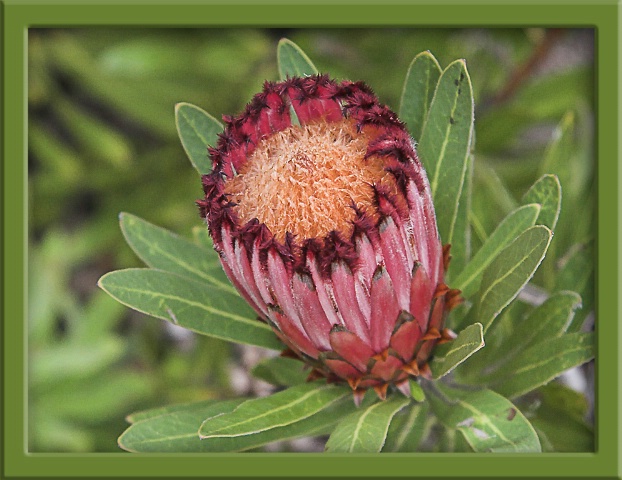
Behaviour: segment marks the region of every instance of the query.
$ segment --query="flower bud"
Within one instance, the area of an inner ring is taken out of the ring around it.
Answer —
[[[198,202],[228,277],[262,320],[266,321],[293,354],[312,366],[311,378],[322,376],[331,381],[348,381],[358,401],[366,389],[371,387],[383,399],[390,384],[408,394],[408,376],[429,375],[428,360],[435,343],[452,338],[443,325],[448,310],[459,301],[459,291],[449,289],[443,281],[450,253],[439,238],[428,179],[404,124],[363,83],[335,82],[323,74],[276,83],[267,82],[238,117],[224,117],[225,127],[215,148],[209,149],[214,171],[202,177],[205,197]]]

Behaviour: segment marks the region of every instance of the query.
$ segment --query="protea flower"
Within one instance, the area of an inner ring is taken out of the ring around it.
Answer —
[[[454,337],[443,325],[446,314],[459,300],[459,291],[449,289],[443,281],[449,258],[449,248],[443,248],[438,234],[429,183],[404,124],[362,82],[335,82],[323,74],[276,83],[267,82],[239,117],[224,117],[225,127],[215,148],[209,148],[214,170],[203,178],[205,198],[198,202],[228,277],[247,301],[295,355],[313,367],[310,377],[349,382],[357,402],[370,386],[384,400],[389,384],[408,394],[408,376],[429,375],[428,359],[435,344]]]

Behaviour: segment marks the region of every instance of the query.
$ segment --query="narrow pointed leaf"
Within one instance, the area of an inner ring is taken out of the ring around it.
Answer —
[[[474,392],[467,392],[444,389],[442,393],[448,397],[441,399],[433,395],[428,395],[433,411],[446,428],[459,431],[464,437],[473,450],[478,453],[488,452],[507,453],[537,453],[541,452],[541,446],[537,435],[533,427],[521,412],[506,398],[490,390],[482,390]]]
[[[477,291],[484,271],[503,249],[519,235],[534,224],[541,210],[540,206],[536,204],[531,204],[520,207],[512,212],[503,220],[478,251],[471,260],[452,283],[452,287],[461,290],[464,297],[469,298]]]
[[[556,175],[544,175],[532,186],[524,196],[522,200],[523,204],[539,203],[542,207],[536,221],[539,224],[544,225],[554,230],[559,216],[561,205],[561,186]]]
[[[430,364],[434,380],[444,376],[469,357],[484,346],[483,330],[481,323],[475,323],[461,331],[457,337],[452,341],[436,347],[434,351],[434,357]]]
[[[326,444],[326,451],[332,453],[378,453],[384,445],[390,423],[395,414],[409,403],[408,399],[400,395],[394,395],[385,401],[378,402],[366,408],[361,408],[344,418],[336,427]]]
[[[531,391],[540,386],[548,383],[565,371],[571,368],[582,364],[594,358],[594,333],[573,333],[541,342],[525,350],[504,368],[499,371],[496,375],[501,381],[492,385],[491,388],[503,395],[512,398]]]
[[[222,124],[202,109],[194,105],[182,102],[175,105],[175,117],[178,134],[186,154],[196,170],[201,174],[207,174],[212,170],[211,161],[208,156],[207,148],[211,145],[215,145],[218,139],[217,135],[223,130]]]
[[[277,56],[279,73],[282,80],[286,79],[287,76],[294,77],[294,76],[301,77],[318,73],[317,69],[309,58],[300,47],[288,39],[284,38],[279,41],[277,49]]]
[[[121,229],[129,245],[138,256],[150,267],[178,274],[188,278],[218,287],[237,295],[236,290],[232,287],[222,269],[217,252],[202,247],[171,232],[130,214],[122,213],[120,217]]]
[[[394,416],[390,424],[382,451],[385,452],[415,452],[428,431],[428,403],[422,403],[420,404],[412,405],[408,408],[404,409]]]
[[[287,426],[305,419],[328,407],[332,404],[340,400],[351,396],[351,392],[345,388],[332,385],[328,385],[323,382],[313,382],[299,385],[266,397],[250,400],[241,405],[233,412],[213,418],[207,419],[201,426],[199,432],[201,438],[210,438],[237,437],[254,434],[279,427]]]
[[[146,420],[178,412],[195,411],[202,411],[206,408],[208,412],[210,407],[214,405],[219,401],[212,399],[197,402],[192,402],[175,404],[134,412],[126,417],[126,421],[132,424]],[[239,402],[243,401],[241,398]]]
[[[251,372],[254,377],[265,381],[274,385],[285,386],[293,386],[304,382],[309,374],[309,370],[305,368],[305,364],[297,359],[288,358],[279,356],[279,357],[270,358],[262,361],[255,366]]]
[[[550,243],[552,234],[548,228],[543,226],[534,226],[524,232],[500,252],[486,269],[483,274],[475,317],[483,325],[485,333],[499,313],[513,300],[521,289],[531,278],[543,259]]]
[[[105,291],[120,302],[143,313],[169,321],[198,333],[230,341],[260,346],[265,348],[282,349],[283,347],[268,325],[255,319],[256,315],[242,299],[226,290],[206,285],[165,271],[150,269],[127,269],[108,273],[100,279],[98,285]]]
[[[133,452],[182,452],[201,451],[202,447],[198,433],[198,429],[202,421],[210,417],[231,412],[246,399],[236,399],[222,402],[207,401],[170,407],[135,414],[129,417],[134,423],[120,437],[118,443],[123,449]]]
[[[444,243],[452,243],[460,198],[467,171],[467,161],[470,151],[473,128],[474,102],[471,83],[464,61],[459,60],[449,65],[441,75],[419,143],[418,154],[428,173],[436,211],[439,232]]]
[[[418,54],[413,60],[409,67],[404,84],[400,102],[399,113],[400,119],[405,122],[412,137],[416,140],[420,139],[423,128],[434,94],[441,71],[440,66],[435,58],[429,51],[425,51]]]
[[[164,407],[174,410],[166,414],[143,418],[129,427],[119,440],[120,447],[133,452],[151,452],[156,453],[173,452],[177,453],[210,452],[237,452],[259,447],[270,443],[302,437],[325,435],[331,432],[337,422],[356,408],[350,398],[344,398],[316,414],[296,423],[263,431],[259,433],[237,437],[220,437],[201,439],[198,430],[203,421],[221,414],[229,414],[246,400],[242,399],[207,404],[203,402],[182,406]]]

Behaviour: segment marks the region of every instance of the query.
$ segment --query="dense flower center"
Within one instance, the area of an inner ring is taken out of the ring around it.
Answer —
[[[341,121],[329,123],[320,121],[301,126],[293,125],[260,141],[250,157],[235,177],[226,183],[225,192],[233,202],[237,204],[236,210],[242,224],[254,218],[265,224],[279,241],[283,241],[287,232],[294,234],[299,240],[324,236],[335,229],[349,237],[353,227],[351,222],[355,217],[353,206],[373,216],[374,185],[383,184],[395,189],[395,182],[392,176],[385,171],[382,159],[374,156],[365,159],[369,138],[365,132],[358,132],[353,121],[345,119]]]

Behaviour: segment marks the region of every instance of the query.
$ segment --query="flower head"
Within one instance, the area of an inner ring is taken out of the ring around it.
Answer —
[[[335,82],[323,74],[276,83],[267,82],[239,117],[224,117],[226,125],[216,147],[209,150],[214,171],[202,177],[205,197],[198,202],[228,277],[264,321],[268,322],[290,351],[313,367],[311,377],[324,376],[330,381],[348,381],[358,399],[371,386],[383,399],[390,384],[407,393],[408,376],[429,375],[428,359],[435,344],[452,336],[443,326],[447,311],[459,301],[459,293],[442,283],[450,252],[440,242],[428,180],[404,124],[363,83]]]

